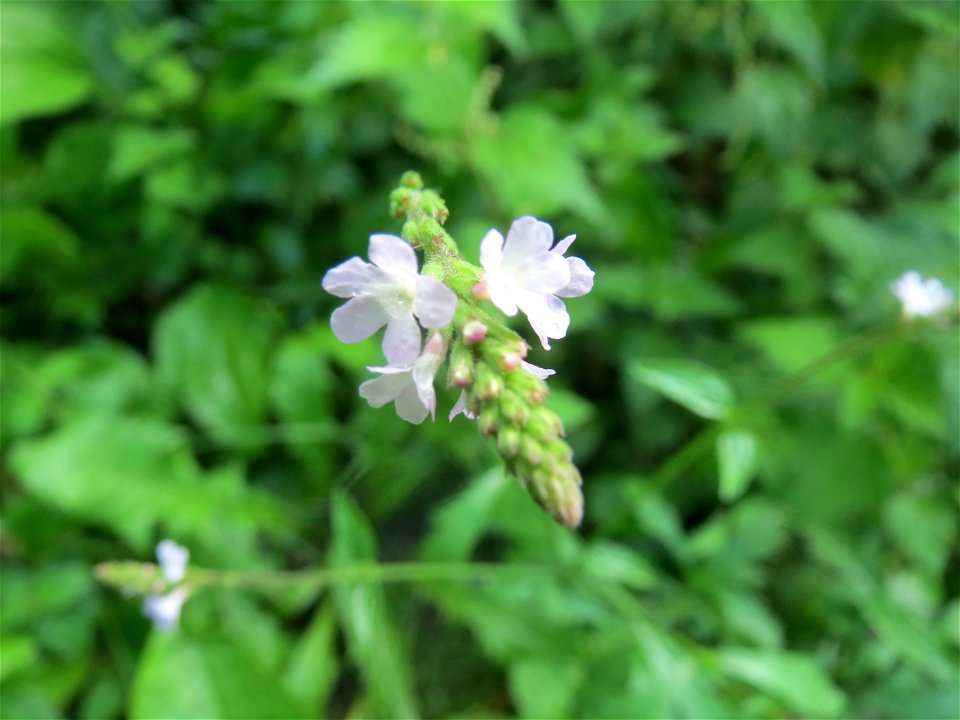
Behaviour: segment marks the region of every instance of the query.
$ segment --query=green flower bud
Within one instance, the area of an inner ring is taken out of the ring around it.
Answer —
[[[519,432],[513,428],[509,428],[502,429],[497,438],[497,449],[504,458],[513,459],[520,453],[521,440],[521,436]]]

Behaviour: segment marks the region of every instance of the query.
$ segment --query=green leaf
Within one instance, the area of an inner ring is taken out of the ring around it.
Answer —
[[[130,715],[134,718],[221,718],[225,719],[268,718],[284,719],[311,715],[288,695],[280,684],[241,648],[224,638],[210,637],[194,638],[181,631],[171,632],[153,632],[140,658],[130,697]]]
[[[163,381],[172,388],[195,421],[215,438],[227,444],[242,445],[257,439],[252,429],[264,422],[271,350],[278,326],[275,315],[267,307],[236,290],[227,287],[204,285],[195,289],[165,309],[154,328],[153,345],[158,373]]]
[[[718,651],[717,658],[723,671],[730,676],[738,679],[780,700],[790,712],[817,717],[837,717],[843,710],[846,703],[844,695],[832,682],[822,667],[811,657],[797,653],[733,648],[726,648]]]
[[[593,222],[602,222],[607,213],[590,183],[580,159],[568,134],[553,115],[532,106],[517,106],[508,111],[490,131],[476,137],[470,147],[470,157],[474,166],[487,182],[503,207],[514,217],[526,213],[550,215],[566,207],[573,208]]]
[[[0,681],[4,680],[9,676],[15,674],[20,670],[29,667],[38,660],[38,651],[31,635],[4,633],[0,638],[0,653],[4,659],[0,666]]]
[[[758,319],[741,324],[739,331],[741,339],[762,351],[776,368],[787,373],[796,372],[834,349],[839,343],[835,319],[827,317],[809,317],[796,316],[787,318]]]
[[[337,680],[339,667],[336,643],[336,622],[334,606],[330,603],[324,603],[314,614],[309,626],[294,650],[282,677],[284,686],[291,695],[299,701],[302,706],[311,708],[320,716],[325,715],[322,711]]]
[[[766,2],[762,0],[754,0],[753,7],[772,39],[794,56],[805,68],[810,75],[818,79],[823,72],[823,44],[819,30],[814,21],[809,4],[804,0],[795,0],[791,2]]]
[[[637,381],[653,389],[698,415],[710,419],[718,419],[728,415],[734,405],[734,396],[731,387],[721,375],[707,366],[693,361],[676,359],[633,361],[628,367],[630,376]]]
[[[528,657],[511,664],[509,677],[511,693],[518,705],[521,717],[532,718],[554,718],[567,717],[575,698],[579,683],[582,679],[582,667],[572,660],[551,655],[545,656]]]
[[[739,430],[729,430],[720,434],[717,439],[717,458],[719,470],[719,497],[726,502],[731,502],[743,494],[755,472],[757,461],[757,438],[750,432]]]
[[[80,242],[73,229],[54,216],[37,207],[13,207],[0,210],[0,231],[3,235],[3,241],[0,245],[0,281],[5,285],[29,277],[35,277],[38,266],[48,273],[53,269],[76,267],[80,258]]]
[[[498,469],[489,471],[471,483],[468,488],[434,511],[431,516],[431,528],[421,547],[421,555],[426,561],[465,561],[470,557],[488,524],[490,518],[508,483],[514,482]]]
[[[184,128],[160,129],[142,125],[129,125],[117,128],[113,139],[114,147],[107,173],[115,181],[120,182],[136,177],[155,164],[185,154],[195,147],[195,138],[193,133]]]
[[[418,713],[412,685],[410,664],[403,647],[397,627],[390,614],[383,588],[374,584],[344,584],[336,587],[333,593],[340,621],[345,633],[349,652],[361,674],[372,705],[371,712],[379,717],[416,718]],[[346,495],[339,493],[334,496],[332,509],[333,535],[330,551],[330,564],[334,567],[375,561],[376,539],[369,522]]]
[[[62,112],[84,102],[90,95],[92,88],[91,77],[77,41],[78,35],[61,23],[53,11],[41,4],[25,3],[5,3],[3,9],[3,21],[0,25],[0,62],[4,69],[0,85],[3,101],[0,105],[0,124]]]

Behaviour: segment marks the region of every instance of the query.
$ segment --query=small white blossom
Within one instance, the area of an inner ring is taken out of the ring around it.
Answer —
[[[456,295],[438,279],[418,274],[418,262],[413,248],[401,238],[392,235],[376,234],[370,237],[369,254],[372,264],[355,257],[329,270],[323,278],[322,285],[327,292],[350,300],[331,314],[331,326],[336,337],[344,343],[353,343],[365,340],[386,324],[382,347],[389,365],[393,367],[410,367],[420,354],[421,334],[415,316],[424,328],[433,329],[448,325],[453,318],[457,301]]]
[[[185,575],[189,557],[189,550],[173,541],[168,539],[162,541],[157,545],[156,554],[162,573],[168,582],[172,584],[178,583]]]
[[[435,418],[436,398],[434,386],[434,379],[440,365],[443,361],[446,349],[444,340],[439,333],[434,333],[427,342],[422,353],[411,365],[406,366],[368,367],[370,371],[379,373],[380,377],[365,382],[360,385],[359,393],[373,408],[378,408],[393,400],[399,417],[414,424],[421,424],[428,414]]]
[[[143,614],[151,620],[155,628],[162,631],[169,631],[174,629],[178,626],[182,608],[188,597],[188,592],[185,587],[179,586],[164,594],[152,593],[145,598],[143,606]]]
[[[491,301],[508,316],[515,316],[518,310],[524,312],[545,349],[550,349],[548,338],[558,339],[565,336],[569,325],[569,316],[561,299],[585,295],[592,289],[594,273],[582,259],[576,257],[566,258],[564,254],[575,240],[575,235],[568,236],[551,249],[553,242],[553,231],[550,225],[531,216],[524,216],[513,222],[505,240],[497,230],[491,229],[481,242],[481,263],[486,271],[486,285]]]
[[[952,293],[946,289],[940,280],[932,278],[925,281],[918,271],[908,271],[891,285],[891,290],[901,302],[903,316],[907,319],[918,317],[929,317],[937,314],[949,307],[953,299]]]

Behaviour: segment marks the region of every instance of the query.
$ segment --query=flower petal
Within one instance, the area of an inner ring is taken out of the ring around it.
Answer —
[[[403,419],[413,424],[421,424],[428,414],[428,409],[421,401],[413,384],[409,383],[403,390],[400,395],[396,398],[395,407],[398,415]]]
[[[185,575],[190,553],[188,549],[169,539],[164,539],[156,546],[156,554],[160,567],[165,578],[170,583],[178,583]]]
[[[490,229],[481,241],[480,250],[480,257],[481,265],[488,271],[495,270],[499,268],[502,263],[504,239],[501,233],[495,229]]]
[[[452,321],[457,303],[457,298],[454,292],[438,279],[428,276],[420,275],[417,280],[416,289],[416,296],[414,301],[413,310],[424,328],[438,328],[446,326]]]
[[[382,348],[389,365],[397,367],[410,367],[419,356],[421,345],[421,334],[418,324],[411,313],[396,317],[388,322],[382,344]]]
[[[376,378],[366,381],[359,386],[359,395],[366,400],[371,407],[378,408],[396,399],[408,386],[412,388],[412,382],[409,370],[401,370],[394,368],[370,368],[378,372],[389,371]]]
[[[518,304],[520,308],[526,315],[532,327],[545,349],[550,350],[548,338],[556,339],[565,337],[570,322],[570,318],[562,301],[551,295],[541,295],[534,293],[525,293]]]
[[[521,264],[517,274],[524,289],[541,294],[552,294],[568,285],[571,279],[570,268],[566,259],[558,254],[550,252],[544,252],[529,258]]]
[[[339,297],[347,298],[355,296],[369,290],[375,279],[378,269],[356,256],[326,271],[322,281],[322,286],[325,291]]]
[[[418,271],[418,266],[416,254],[412,247],[400,237],[387,234],[375,234],[370,236],[369,249],[368,253],[371,260],[376,266],[393,275],[416,275]]]
[[[460,395],[450,412],[448,416],[448,420],[451,421],[458,415],[462,413],[468,420],[476,420],[476,415],[467,408],[466,397],[466,391],[461,391]]]
[[[425,355],[419,357],[414,367],[412,373],[415,388],[420,402],[430,413],[435,418],[436,396],[434,385],[435,376],[443,355]]]
[[[541,380],[545,380],[556,373],[556,371],[552,369],[543,368],[521,360],[520,366],[525,370]]]
[[[516,316],[518,309],[516,300],[518,293],[517,289],[508,282],[504,282],[499,273],[495,275],[488,272],[487,280],[488,282],[488,295],[495,306],[504,313],[509,316]]]
[[[351,299],[344,305],[334,310],[331,316],[331,327],[336,337],[344,343],[353,343],[361,341],[371,336],[381,327],[389,321],[389,316],[379,303],[374,296],[367,295],[360,295]]]
[[[561,255],[564,255],[576,239],[576,235],[572,234],[557,242],[557,244],[552,248],[551,252],[557,253]]]
[[[555,293],[557,296],[566,298],[577,297],[587,294],[592,290],[594,282],[594,272],[581,258],[575,257],[567,258],[568,265],[570,270],[570,282]]]
[[[553,232],[550,225],[531,216],[524,216],[514,221],[508,233],[503,250],[503,264],[515,267],[520,265],[527,258],[549,251],[553,240]]]

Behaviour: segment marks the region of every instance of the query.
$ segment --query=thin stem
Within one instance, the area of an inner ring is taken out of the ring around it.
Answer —
[[[211,586],[235,588],[268,588],[298,585],[320,589],[341,584],[356,583],[382,584],[386,583],[460,581],[498,578],[512,574],[525,574],[556,571],[556,567],[543,564],[449,563],[422,563],[410,562],[385,564],[374,563],[337,567],[317,568],[299,571],[247,572],[203,570],[199,569],[191,572],[191,584],[198,586]]]

